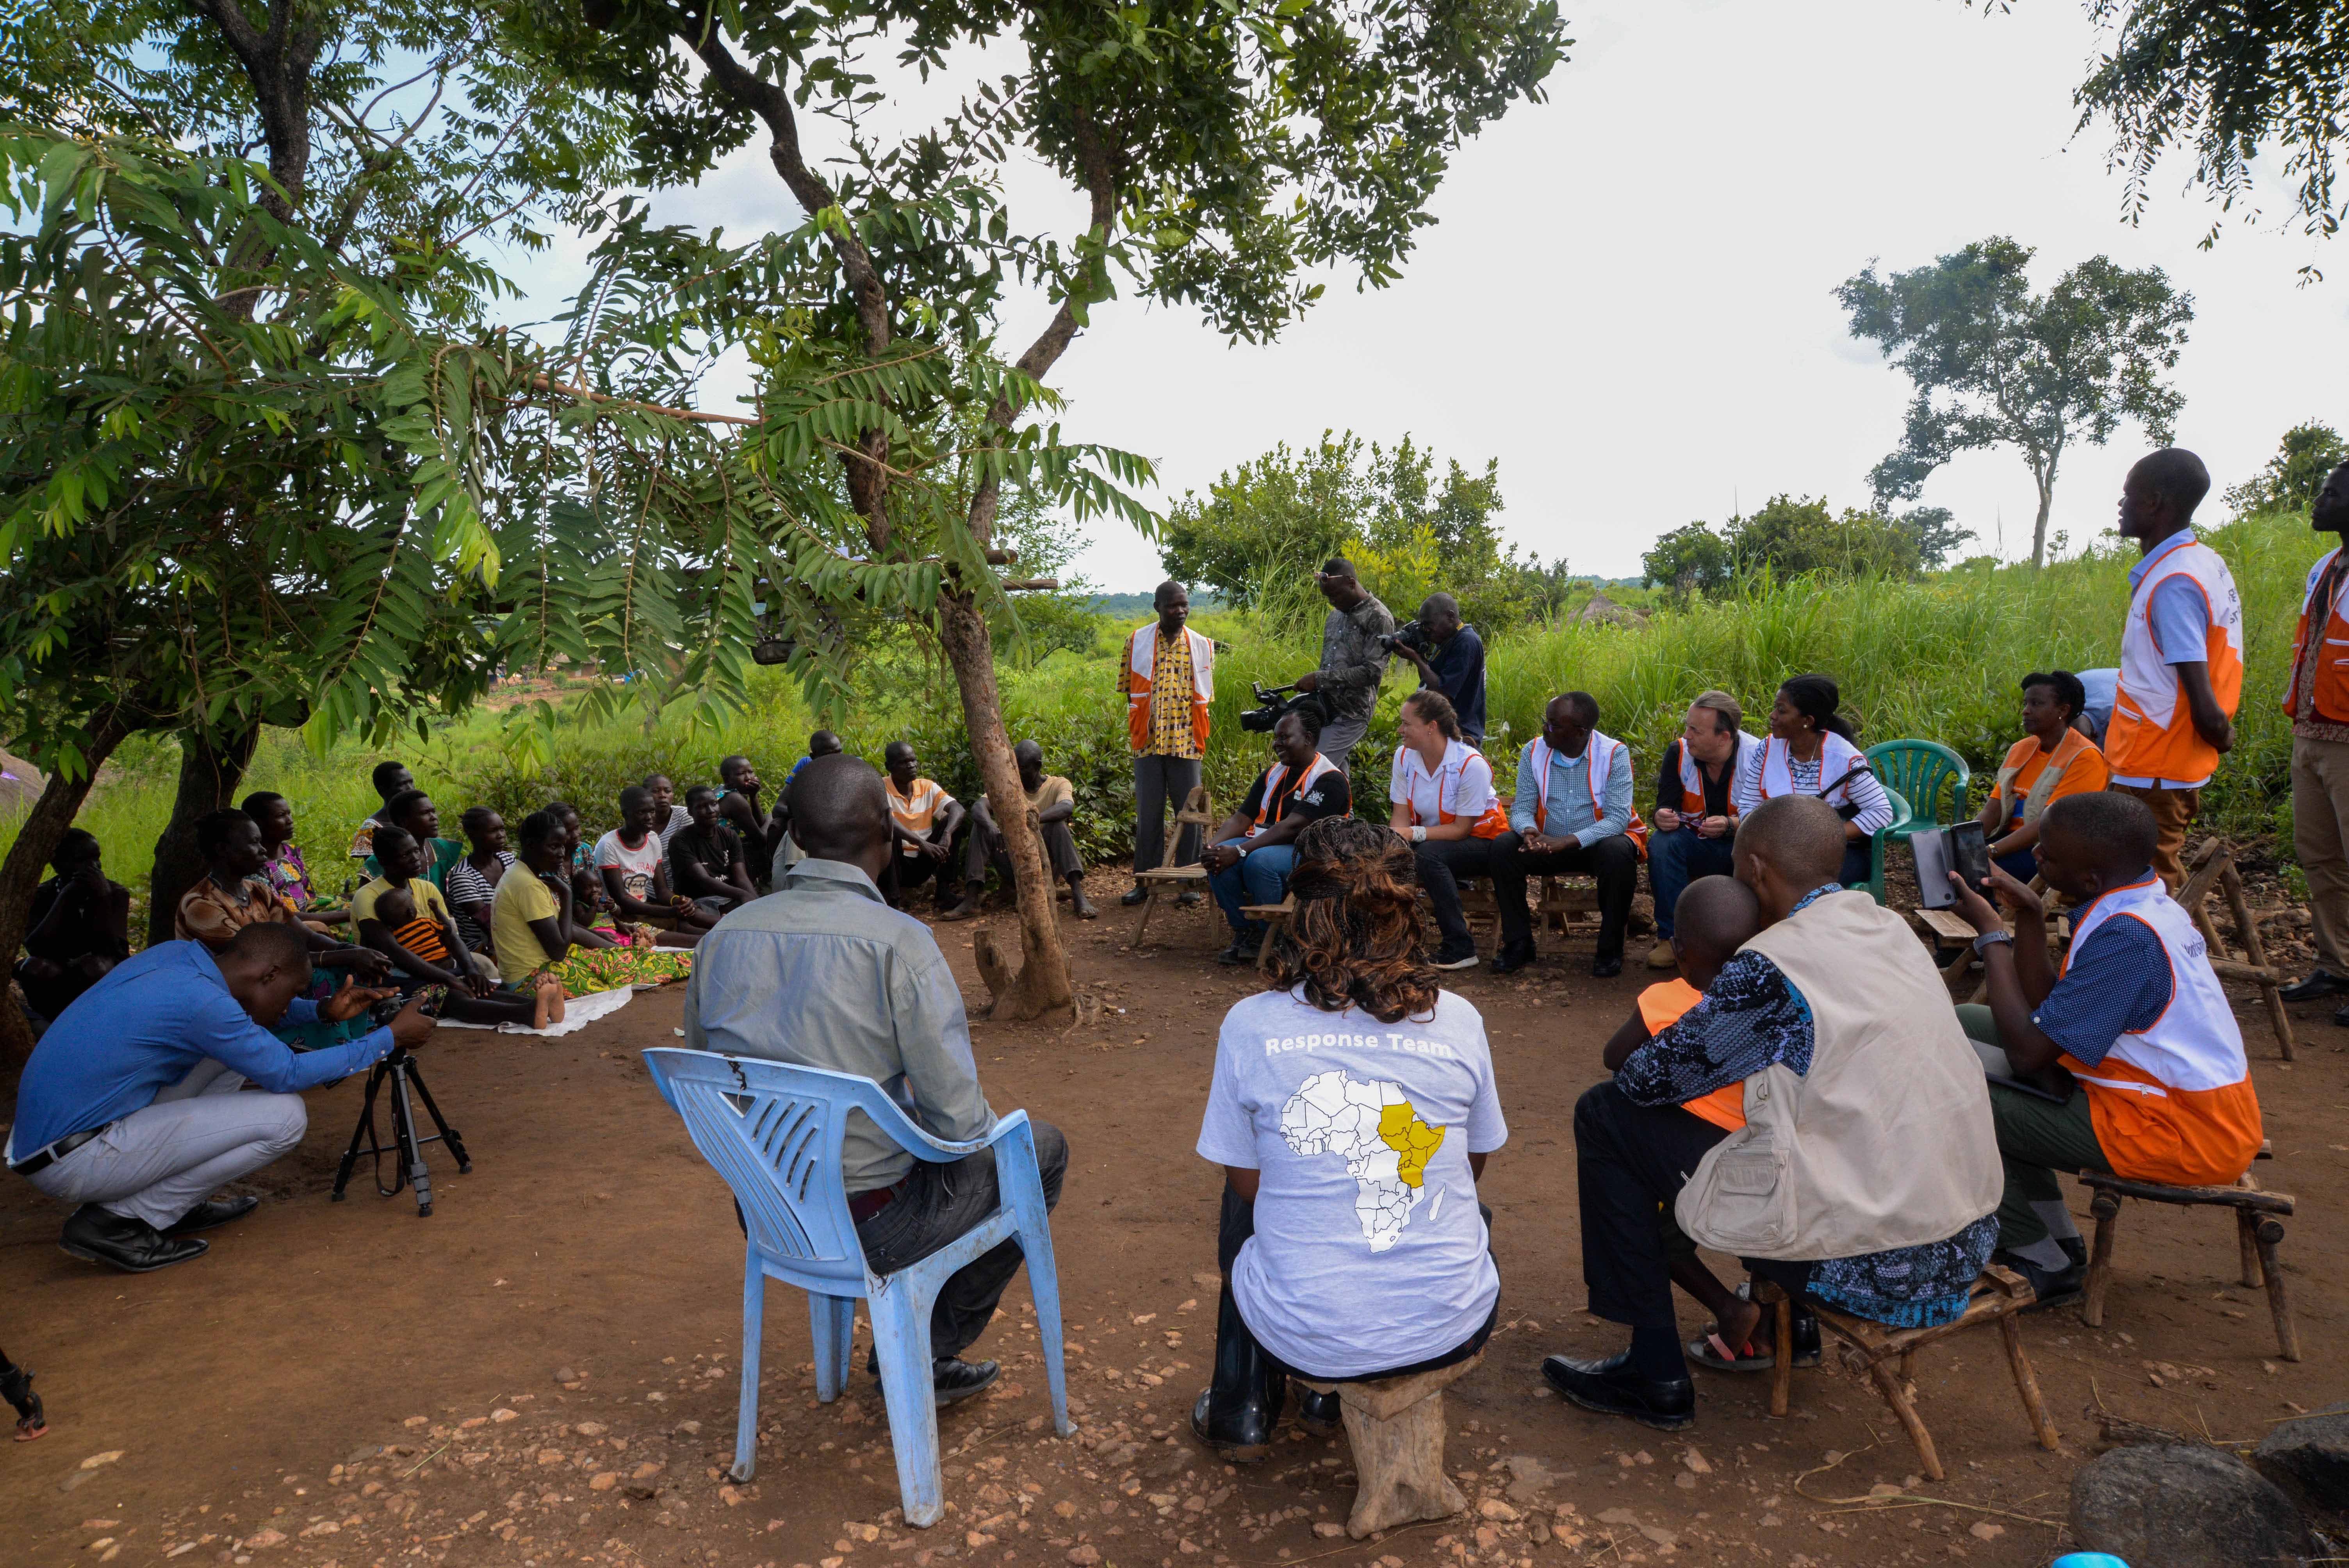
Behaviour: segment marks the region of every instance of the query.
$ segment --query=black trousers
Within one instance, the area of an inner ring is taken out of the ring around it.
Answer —
[[[990,869],[994,871],[1007,892],[1016,890],[1016,876],[1007,846],[991,852],[983,834],[974,830],[968,834],[963,860],[963,873],[967,884],[983,884]],[[1072,874],[1081,874],[1084,867],[1068,820],[1041,825],[1040,846],[1050,875],[1056,880],[1065,881]]]
[[[1728,1133],[1678,1106],[1647,1107],[1632,1103],[1610,1078],[1587,1090],[1577,1103],[1574,1119],[1583,1261],[1588,1311],[1597,1317],[1634,1326],[1672,1326],[1675,1321],[1666,1243],[1658,1210],[1672,1203],[1705,1153]]]
[[[1259,1344],[1256,1346],[1272,1371],[1318,1381],[1368,1382],[1438,1369],[1470,1358],[1484,1347],[1496,1325],[1498,1300],[1484,1325],[1464,1343],[1433,1357],[1402,1367],[1340,1377],[1330,1377],[1289,1367]],[[1234,1263],[1243,1244],[1254,1234],[1253,1201],[1241,1197],[1227,1182],[1224,1188],[1219,1219],[1218,1260],[1227,1293]],[[1229,1331],[1226,1324],[1247,1335],[1243,1315],[1234,1312],[1219,1317],[1219,1334]],[[1489,1230],[1493,1211],[1480,1202],[1479,1208]]]
[[[1627,835],[1614,835],[1586,847],[1578,846],[1545,854],[1525,850],[1520,834],[1511,830],[1492,841],[1495,852],[1493,872],[1495,897],[1500,907],[1504,943],[1530,940],[1529,915],[1525,900],[1528,877],[1562,874],[1590,875],[1596,880],[1600,909],[1597,956],[1619,958],[1624,948],[1625,930],[1637,885],[1639,860],[1637,848]]]
[[[1413,846],[1418,880],[1428,893],[1441,936],[1441,950],[1447,958],[1472,954],[1475,947],[1462,905],[1457,879],[1461,877],[1497,879],[1499,863],[1507,857],[1496,848],[1511,835],[1492,839],[1428,840]],[[1508,903],[1505,898],[1501,903],[1505,943],[1510,939]],[[1527,924],[1519,897],[1518,934],[1523,935]]]
[[[971,829],[967,821],[951,841],[931,841],[946,843],[948,852],[943,860],[934,861],[925,853],[906,854],[895,846],[877,888],[893,907],[900,907],[911,892],[926,883],[935,883],[936,906],[942,910],[958,901],[961,892],[952,873],[963,860],[961,843]]]

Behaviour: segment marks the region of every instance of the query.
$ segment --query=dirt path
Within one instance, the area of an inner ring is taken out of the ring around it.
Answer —
[[[419,1222],[406,1198],[326,1201],[360,1090],[357,1079],[314,1095],[310,1139],[259,1188],[274,1199],[196,1264],[142,1279],[99,1272],[55,1249],[58,1212],[18,1181],[0,1184],[0,1346],[37,1370],[54,1429],[36,1445],[0,1445],[0,1560],[13,1563],[510,1564],[1076,1564],[1136,1568],[1429,1563],[2044,1563],[2074,1465],[2092,1450],[2091,1398],[2139,1420],[2234,1440],[2340,1392],[2345,1033],[2311,1009],[2299,1065],[2282,1066],[2252,1008],[2241,1007],[2277,1158],[2259,1175],[2302,1202],[2284,1247],[2308,1362],[2278,1365],[2261,1297],[2235,1284],[2231,1226],[2209,1214],[2128,1210],[2106,1328],[2090,1332],[2067,1310],[2031,1317],[2025,1337],[2065,1444],[2054,1457],[2033,1448],[1992,1335],[1971,1335],[1922,1358],[1919,1391],[1951,1478],[1920,1487],[1910,1451],[1870,1391],[1838,1373],[1799,1376],[1790,1420],[1768,1419],[1760,1385],[1705,1377],[1698,1427],[1680,1439],[1588,1416],[1556,1402],[1534,1370],[1545,1352],[1611,1350],[1621,1336],[1582,1314],[1569,1111],[1645,977],[1593,982],[1578,956],[1549,954],[1528,979],[1470,976],[1462,987],[1485,1013],[1513,1137],[1483,1181],[1504,1278],[1504,1324],[1482,1368],[1451,1391],[1451,1460],[1482,1511],[1358,1545],[1330,1535],[1352,1495],[1345,1443],[1291,1435],[1268,1464],[1233,1472],[1195,1447],[1184,1422],[1213,1353],[1216,1179],[1191,1151],[1218,1019],[1251,980],[1217,967],[1205,920],[1184,914],[1157,925],[1173,945],[1130,955],[1122,919],[1071,928],[1081,981],[1106,1002],[1101,1024],[1069,1035],[980,1024],[973,1033],[992,1102],[1025,1106],[1068,1131],[1073,1161],[1056,1225],[1079,1437],[1053,1440],[1023,1284],[978,1351],[1007,1363],[999,1388],[943,1418],[951,1513],[931,1532],[902,1530],[879,1395],[861,1375],[837,1405],[813,1404],[805,1312],[794,1292],[771,1291],[761,1471],[747,1488],[722,1484],[736,1409],[741,1249],[723,1191],[651,1088],[635,1052],[672,1041],[678,995],[651,993],[595,1028],[552,1043],[450,1031],[430,1050],[431,1082],[477,1161],[466,1177],[436,1152],[437,1213]],[[1809,1500],[1861,1495],[1899,1488],[1976,1505],[1854,1511]],[[941,930],[970,995],[969,927]]]

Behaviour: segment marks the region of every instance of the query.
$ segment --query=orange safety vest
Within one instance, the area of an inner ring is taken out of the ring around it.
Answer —
[[[1594,729],[1588,733],[1584,752],[1589,762],[1588,780],[1594,822],[1604,819],[1603,799],[1615,752],[1621,750],[1626,767],[1630,766],[1629,748]],[[1537,785],[1536,821],[1537,830],[1547,833],[1547,798],[1551,758],[1556,754],[1544,739],[1537,737],[1526,748],[1521,766],[1533,768]],[[1648,827],[1635,807],[1625,830],[1641,859],[1645,860],[1648,843]]]
[[[2313,671],[2314,717],[2327,722],[2349,724],[2349,619],[2342,610],[2343,594],[2337,584],[2331,602],[2323,611],[2322,643]],[[2302,607],[2293,642],[2289,678],[2282,707],[2288,717],[2297,717],[2303,695],[2299,676],[2310,632],[2315,593],[2323,573],[2342,553],[2338,547],[2313,566],[2307,580]]]
[[[2133,917],[2147,925],[2161,942],[2171,974],[2172,999],[2159,1018],[2142,1031],[2120,1034],[2100,1063],[2091,1067],[2065,1054],[2058,1060],[2084,1086],[2098,1144],[2117,1175],[2173,1185],[2230,1185],[2248,1170],[2261,1143],[2261,1119],[2240,1031],[2232,1009],[2209,961],[2205,940],[2156,877],[2108,892],[2079,912],[2064,968],[2106,920]]]
[[[2204,652],[2211,688],[2222,711],[2231,719],[2238,708],[2243,671],[2243,624],[2238,588],[2223,558],[2209,545],[2191,540],[2168,550],[2137,584],[2125,624],[2115,705],[2106,738],[2105,754],[2116,777],[2165,781],[2179,788],[2199,788],[2216,771],[2220,754],[2195,729],[2182,685],[2156,644],[2149,623],[2149,604],[2156,588],[2172,577],[2185,575],[2202,592],[2208,607],[2209,625]]]
[[[1663,1032],[1702,999],[1702,994],[1682,978],[1646,987],[1636,1001],[1641,1019],[1652,1037]],[[1747,1124],[1743,1101],[1744,1080],[1721,1087],[1683,1103],[1681,1108],[1727,1131],[1738,1131]]]
[[[1472,764],[1483,768],[1490,803],[1472,827],[1471,837],[1491,840],[1508,830],[1506,813],[1493,792],[1490,766],[1478,750],[1459,740],[1450,740],[1433,779],[1439,822],[1447,825],[1459,820],[1455,810],[1464,776]],[[1408,746],[1398,746],[1394,759],[1404,782],[1403,794],[1413,826],[1428,826],[1420,816],[1414,793],[1409,787],[1412,772],[1426,773],[1415,751]],[[1446,776],[1451,780],[1451,807],[1444,806]]]
[[[1272,823],[1280,820],[1279,810],[1285,800],[1308,788],[1321,777],[1338,770],[1318,752],[1300,776],[1283,789],[1287,770],[1285,765],[1276,761],[1267,771],[1263,795],[1254,821],[1245,837],[1251,840]]]
[[[1684,737],[1674,739],[1674,766],[1682,785],[1682,801],[1679,809],[1685,817],[1702,818],[1705,811],[1705,799],[1702,778],[1698,762],[1690,752]],[[1762,744],[1758,738],[1741,730],[1737,736],[1735,753],[1730,760],[1728,778],[1730,814],[1733,814],[1736,782],[1754,748]]]
[[[1133,751],[1138,755],[1147,750],[1151,737],[1151,703],[1158,627],[1154,620],[1138,628],[1129,638],[1126,655],[1129,740]],[[1209,707],[1213,695],[1213,641],[1186,626],[1183,631],[1189,645],[1193,689],[1191,695],[1192,726],[1195,742],[1204,753],[1209,731]]]

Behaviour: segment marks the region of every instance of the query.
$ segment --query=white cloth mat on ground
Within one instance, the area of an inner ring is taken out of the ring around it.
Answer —
[[[551,1037],[566,1035],[615,1012],[628,1003],[634,993],[631,987],[625,986],[567,1000],[564,1019],[542,1029],[510,1022],[493,1025],[441,1019],[440,1027],[491,1029],[500,1032]]]

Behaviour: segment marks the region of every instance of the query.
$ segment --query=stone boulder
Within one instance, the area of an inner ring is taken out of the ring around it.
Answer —
[[[2333,1409],[2276,1424],[2253,1452],[2252,1461],[2262,1472],[2314,1507],[2340,1515],[2349,1515],[2349,1409]]]
[[[2292,1499],[2252,1467],[2221,1449],[2185,1443],[2128,1446],[2104,1454],[2075,1471],[2071,1492],[2070,1526],[2081,1548],[2115,1554],[2141,1568],[2243,1568],[2247,1564],[2302,1563],[2316,1548]]]
[[[28,811],[46,787],[47,779],[40,770],[4,750],[0,750],[0,817],[13,817]]]

